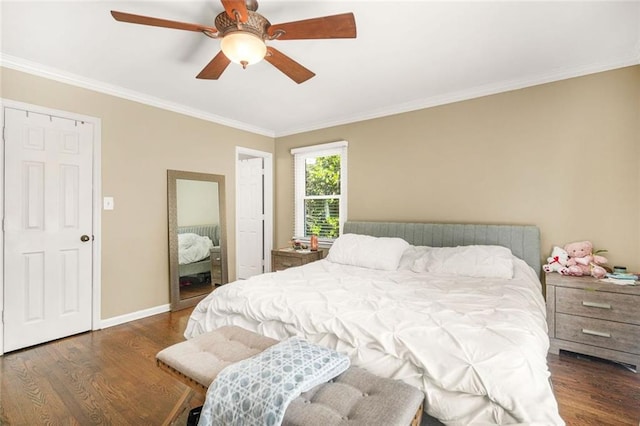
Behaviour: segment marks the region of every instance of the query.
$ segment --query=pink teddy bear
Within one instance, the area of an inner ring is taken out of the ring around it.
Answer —
[[[593,244],[588,241],[584,241],[580,242],[567,243],[564,248],[566,250],[570,257],[567,264],[569,275],[579,276],[590,275],[598,279],[606,276],[607,271],[599,265],[608,262],[607,258],[602,256],[593,254]]]

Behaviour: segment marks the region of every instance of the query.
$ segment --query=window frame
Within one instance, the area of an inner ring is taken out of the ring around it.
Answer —
[[[306,197],[305,164],[307,158],[311,158],[335,155],[340,155],[340,194],[334,197],[339,199],[339,235],[342,235],[344,223],[347,218],[347,154],[348,142],[344,140],[334,142],[290,149],[293,156],[294,170],[294,238],[304,242],[309,241],[310,237],[305,235],[305,211],[304,204],[306,198],[311,199],[318,198],[318,196],[312,196]],[[335,240],[332,238],[319,238],[320,244],[330,244]]]

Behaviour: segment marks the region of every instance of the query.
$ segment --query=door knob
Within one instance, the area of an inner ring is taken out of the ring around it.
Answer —
[[[87,235],[82,235],[80,238],[80,239],[82,242],[86,242],[90,240],[90,237]]]

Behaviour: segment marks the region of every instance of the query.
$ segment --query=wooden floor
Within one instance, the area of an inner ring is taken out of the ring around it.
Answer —
[[[161,349],[182,340],[190,309],[178,313],[162,314],[95,332],[80,335],[0,356],[0,425],[160,425],[186,387],[155,366],[155,354]],[[563,354],[548,356],[554,387],[562,416],[569,425],[640,425],[640,376],[619,365],[598,360],[580,359]],[[192,405],[199,405],[203,401],[195,399]]]

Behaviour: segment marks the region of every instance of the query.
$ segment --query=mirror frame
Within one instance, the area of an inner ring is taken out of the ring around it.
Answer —
[[[177,228],[178,230],[177,205],[177,179],[215,182],[218,183],[219,213],[220,225],[221,285],[228,283],[226,206],[225,191],[225,176],[205,173],[192,172],[173,170],[167,170],[168,210],[169,268],[170,292],[170,301],[171,311],[175,311],[196,305],[201,300],[211,293],[180,300]]]

